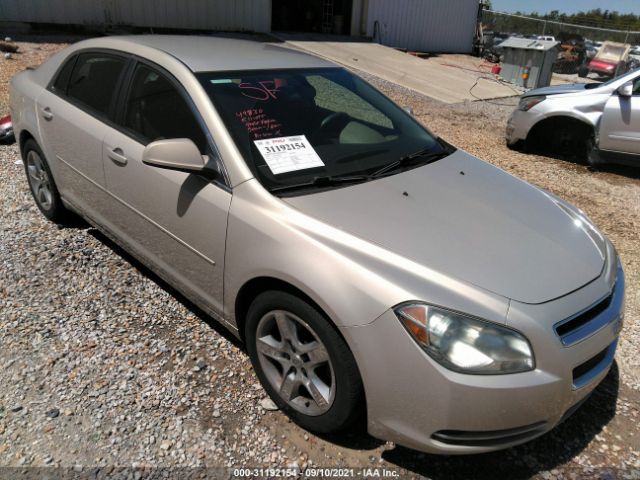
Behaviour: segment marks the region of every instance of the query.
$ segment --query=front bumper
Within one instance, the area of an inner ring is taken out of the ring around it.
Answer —
[[[506,140],[508,145],[514,145],[522,141],[526,141],[528,135],[531,128],[543,117],[536,112],[535,106],[534,108],[528,111],[514,110],[508,120],[506,130]]]
[[[541,327],[539,320],[531,331],[522,329],[532,343],[537,362],[535,371],[506,375],[469,375],[453,372],[441,366],[420,349],[390,310],[369,325],[341,329],[353,350],[362,374],[367,401],[369,433],[375,437],[429,453],[452,454],[482,453],[510,447],[530,440],[550,430],[574,411],[607,374],[613,361],[619,329],[618,320],[621,314],[624,296],[624,278],[620,268],[614,293],[615,299],[599,317],[603,327],[575,345],[565,347],[550,326]],[[596,280],[582,290],[546,304],[513,306],[510,326],[526,325],[536,314],[549,315],[554,309],[560,314],[577,300],[598,298],[605,282]],[[576,371],[585,382],[576,386]]]

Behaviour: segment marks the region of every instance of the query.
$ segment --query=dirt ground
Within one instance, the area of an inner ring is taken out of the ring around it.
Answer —
[[[615,245],[621,256],[627,279],[626,317],[616,361],[609,375],[579,411],[547,435],[521,446],[497,453],[464,457],[433,456],[382,443],[359,431],[326,438],[307,433],[290,422],[281,412],[265,410],[261,405],[264,396],[242,347],[219,327],[124,252],[89,226],[60,229],[41,218],[30,197],[16,146],[0,146],[0,262],[0,478],[14,478],[22,468],[55,475],[93,467],[109,473],[114,468],[181,468],[167,473],[183,477],[205,468],[288,466],[351,467],[361,478],[365,468],[385,469],[400,478],[535,478],[550,479],[603,478],[640,479],[640,288],[640,169],[611,167],[594,173],[578,159],[553,158],[511,151],[504,145],[505,122],[518,99],[446,105],[376,78],[365,77],[401,105],[412,107],[417,118],[442,138],[488,162],[572,202],[586,212]],[[7,81],[25,66],[39,63],[66,44],[46,36],[19,43],[21,52],[8,61],[0,57],[0,116],[7,108]]]

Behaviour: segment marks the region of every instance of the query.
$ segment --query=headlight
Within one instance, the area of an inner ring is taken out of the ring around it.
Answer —
[[[397,317],[417,343],[434,359],[445,367],[458,372],[470,374],[503,374],[523,372],[534,369],[534,360],[531,348],[526,338],[516,331],[488,322],[472,318],[444,309],[424,304],[404,304],[394,310]]]
[[[518,106],[518,110],[525,111],[529,110],[546,99],[546,96],[532,96],[530,97],[526,97],[521,99]]]

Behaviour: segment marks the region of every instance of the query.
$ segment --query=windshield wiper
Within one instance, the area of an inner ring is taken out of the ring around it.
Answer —
[[[297,184],[286,185],[272,188],[269,191],[273,193],[278,192],[284,192],[291,191],[313,187],[320,187],[341,185],[346,184],[363,182],[371,179],[371,177],[366,175],[353,175],[351,176],[319,176],[308,182]]]
[[[448,156],[452,153],[449,149],[433,152],[431,148],[427,148],[415,152],[402,157],[395,161],[390,163],[375,171],[369,176],[372,178],[377,178],[392,171],[411,163],[414,160],[420,158],[424,160],[421,164],[428,164]]]

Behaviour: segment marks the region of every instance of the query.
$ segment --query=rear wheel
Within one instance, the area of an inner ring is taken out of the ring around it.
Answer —
[[[44,216],[56,223],[63,224],[69,221],[73,216],[63,205],[48,164],[45,157],[37,143],[33,139],[28,139],[23,148],[23,153],[25,170],[31,192],[37,206]]]
[[[270,291],[261,294],[253,301],[248,311],[245,332],[248,352],[257,375],[266,391],[281,410],[306,429],[318,432],[329,433],[339,431],[349,426],[363,414],[364,406],[362,382],[354,358],[345,341],[317,309],[295,296],[280,291]]]

